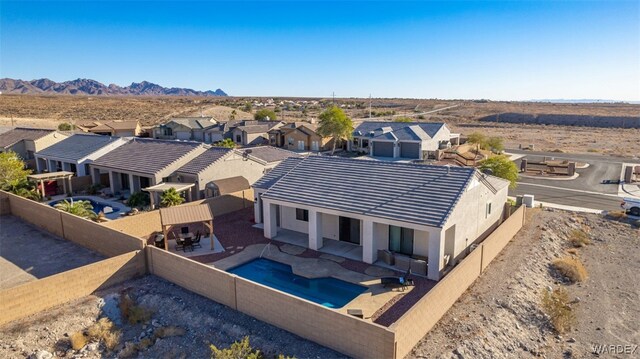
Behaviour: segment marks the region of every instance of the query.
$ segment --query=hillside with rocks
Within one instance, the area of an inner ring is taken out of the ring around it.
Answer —
[[[150,82],[144,81],[123,87],[113,84],[106,85],[94,80],[88,79],[78,79],[59,83],[45,78],[28,81],[17,79],[4,78],[0,80],[0,92],[7,94],[27,94],[31,95],[38,94],[81,95],[92,95],[96,96],[105,95],[134,96],[228,96],[222,89],[204,91],[198,91],[186,88],[167,88]]]

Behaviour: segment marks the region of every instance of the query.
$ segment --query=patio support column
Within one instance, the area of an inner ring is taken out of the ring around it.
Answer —
[[[308,247],[313,250],[319,250],[323,246],[323,242],[322,227],[323,227],[322,220],[322,214],[316,210],[309,210],[309,242]]]
[[[376,248],[374,244],[374,221],[367,219],[362,220],[363,228],[362,240],[363,244],[363,262],[371,264],[375,262],[377,258]]]
[[[264,202],[264,211],[265,209],[264,218],[264,236],[269,239],[273,239],[277,234],[276,208],[275,204]]]
[[[43,199],[44,198],[46,197],[44,182],[43,180],[40,180],[40,185]]]
[[[191,202],[192,200],[192,189],[193,187],[186,189],[187,198],[187,202]]]
[[[73,194],[72,183],[72,177],[70,176],[68,177],[67,178],[69,185],[69,192]]]
[[[63,187],[64,194],[65,194],[69,193],[67,191],[67,182],[65,178],[62,179]]]
[[[109,170],[108,175],[109,173],[109,178],[111,194],[114,196],[115,196],[115,179],[113,171]]]
[[[150,207],[152,211],[155,207],[155,192],[149,192],[150,203]]]
[[[444,239],[444,232],[441,230],[429,230],[428,257],[428,266],[427,275],[428,279],[434,280],[436,281],[440,279],[441,271],[443,267],[444,247],[443,241]]]

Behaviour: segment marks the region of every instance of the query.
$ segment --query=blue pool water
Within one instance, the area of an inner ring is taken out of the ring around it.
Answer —
[[[244,278],[305,299],[322,305],[331,308],[341,308],[356,297],[365,291],[367,288],[363,286],[354,284],[334,278],[325,278],[309,279],[292,273],[291,266],[263,258],[259,258],[228,270],[228,272],[233,273]]]
[[[77,201],[81,200],[85,201],[89,201],[93,207],[93,210],[96,214],[103,211],[105,206],[106,208],[107,206],[111,207],[113,211],[109,214],[106,215],[109,216],[119,211],[119,209],[115,207],[111,206],[107,203],[102,202],[98,202],[88,198],[76,197],[70,197],[65,199],[54,201],[49,203],[49,205],[53,207],[58,203],[65,201],[63,200],[71,201],[72,198],[74,200],[72,201]]]

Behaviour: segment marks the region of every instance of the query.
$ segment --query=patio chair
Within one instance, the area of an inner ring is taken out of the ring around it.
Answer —
[[[189,249],[192,251],[194,251],[193,241],[192,238],[188,237],[184,239],[183,244],[183,251],[186,252],[188,248]]]
[[[201,231],[197,231],[196,235],[192,242],[193,248],[197,247],[201,247],[200,241],[202,236],[200,232]]]
[[[410,267],[403,276],[399,277],[381,277],[381,284],[386,288],[390,286],[395,288],[396,287],[400,287],[403,292],[405,288],[409,286],[413,286],[414,284],[413,280],[408,278],[411,273]]]
[[[176,236],[174,232],[171,232],[171,234],[176,243],[175,249],[176,251],[182,249],[184,249],[184,240],[181,239],[177,236]]]

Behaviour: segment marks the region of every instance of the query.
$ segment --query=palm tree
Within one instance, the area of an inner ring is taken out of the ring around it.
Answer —
[[[324,137],[334,137],[333,146],[331,154],[333,155],[335,151],[337,142],[351,139],[354,129],[352,120],[348,117],[346,115],[342,109],[334,105],[320,114],[319,117],[319,124],[317,132]]]
[[[165,207],[169,207],[179,205],[185,201],[183,197],[180,194],[175,188],[170,188],[162,193],[160,196],[160,202],[161,206]]]
[[[71,200],[64,200],[58,203],[53,206],[58,209],[80,217],[91,219],[97,218],[96,214],[93,210],[92,204],[88,201],[82,200],[75,201]]]

